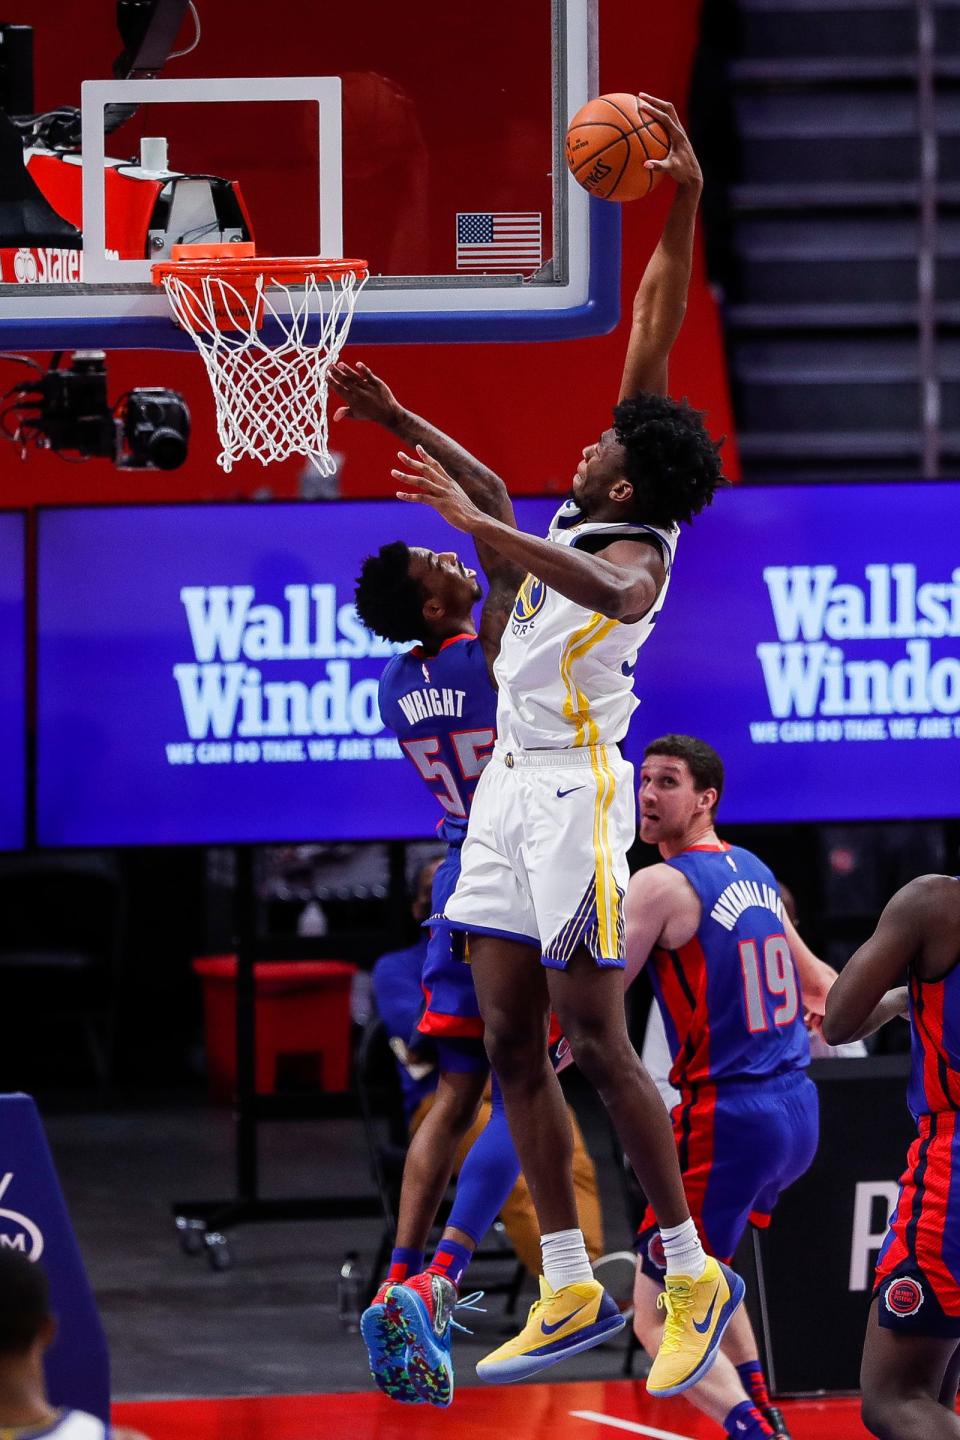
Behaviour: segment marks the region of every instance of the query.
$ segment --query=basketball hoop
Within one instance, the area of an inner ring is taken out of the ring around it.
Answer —
[[[252,243],[173,246],[170,260],[152,266],[153,282],[164,287],[176,322],[193,338],[205,365],[214,395],[221,451],[217,462],[228,473],[237,459],[248,456],[266,464],[298,454],[309,457],[324,476],[336,469],[328,451],[327,376],[347,337],[358,294],[368,275],[366,261],[304,257],[256,257]],[[277,308],[269,291],[282,291],[287,308]],[[269,327],[267,338],[260,337],[266,322]]]

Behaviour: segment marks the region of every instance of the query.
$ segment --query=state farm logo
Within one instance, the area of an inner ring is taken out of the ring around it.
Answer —
[[[37,283],[39,278],[39,271],[36,257],[31,250],[22,248],[17,251],[14,260],[14,272],[16,281],[20,283]]]
[[[44,1249],[44,1237],[39,1227],[27,1216],[13,1209],[0,1208],[0,1248],[17,1250],[34,1262],[40,1259]],[[0,1202],[2,1202],[14,1178],[13,1171],[0,1177]]]
[[[82,252],[76,249],[41,247],[36,249],[20,248],[14,256],[14,273],[16,281],[23,284],[43,283],[48,284],[76,283],[82,280]],[[107,251],[108,258],[114,257]]]

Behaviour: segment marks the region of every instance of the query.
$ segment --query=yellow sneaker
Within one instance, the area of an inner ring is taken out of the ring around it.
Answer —
[[[490,1383],[507,1383],[525,1379],[569,1356],[594,1347],[624,1327],[625,1320],[616,1304],[599,1283],[594,1280],[569,1284],[553,1292],[540,1276],[540,1299],[531,1306],[525,1327],[518,1336],[507,1342],[478,1363],[476,1368],[479,1378]]]
[[[647,1379],[647,1392],[653,1397],[668,1397],[682,1392],[702,1379],[716,1359],[724,1330],[743,1299],[745,1288],[743,1280],[725,1265],[708,1256],[704,1273],[696,1281],[686,1276],[666,1277],[664,1291],[658,1298],[658,1306],[667,1312],[661,1343]]]

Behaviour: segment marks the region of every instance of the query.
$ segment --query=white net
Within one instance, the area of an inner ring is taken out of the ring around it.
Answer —
[[[289,287],[272,280],[267,272],[250,279],[250,293],[244,294],[226,279],[215,275],[186,278],[175,273],[163,274],[163,282],[175,319],[191,335],[204,361],[215,399],[218,433],[222,449],[217,462],[228,473],[236,460],[247,456],[266,464],[298,454],[309,458],[325,476],[336,470],[328,450],[327,373],[346,340],[358,295],[365,278],[348,271],[333,278],[307,274],[304,283]],[[270,325],[264,340],[256,322],[261,311]],[[217,315],[229,314],[231,329],[219,328]],[[271,290],[282,293],[287,306],[273,304]]]

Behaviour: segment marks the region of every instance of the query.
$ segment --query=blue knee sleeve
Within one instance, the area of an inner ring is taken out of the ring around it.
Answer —
[[[509,1130],[502,1094],[495,1076],[492,1081],[492,1111],[489,1121],[469,1151],[458,1176],[455,1200],[446,1224],[461,1230],[479,1244],[501,1210],[520,1173],[520,1165]]]

